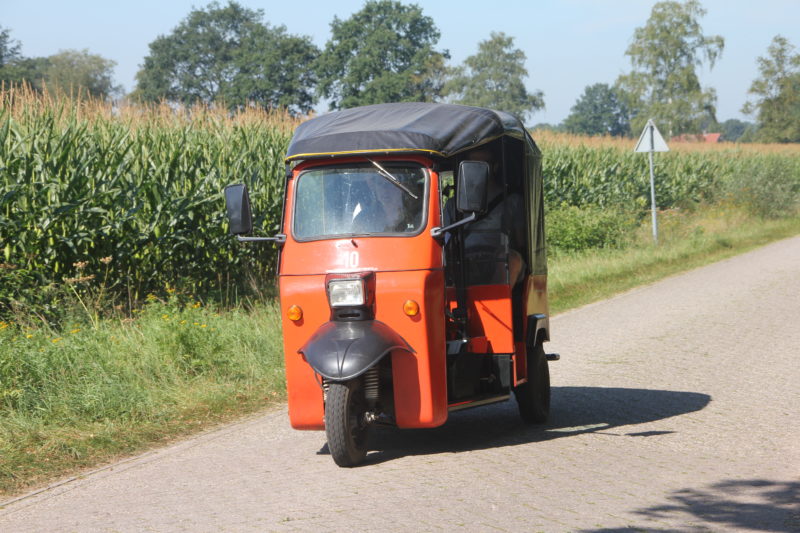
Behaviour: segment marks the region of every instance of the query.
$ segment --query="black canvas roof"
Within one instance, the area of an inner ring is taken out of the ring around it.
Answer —
[[[525,139],[535,146],[521,122],[511,114],[482,108],[451,104],[419,103],[403,103],[379,104],[328,113],[302,123],[296,130],[287,152],[286,161],[352,154],[379,154],[391,152],[422,152],[441,157],[446,157],[505,135]]]

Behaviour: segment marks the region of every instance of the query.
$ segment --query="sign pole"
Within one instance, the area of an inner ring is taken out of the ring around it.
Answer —
[[[633,152],[643,153],[647,151],[649,159],[650,183],[650,188],[652,219],[652,228],[654,243],[658,245],[658,234],[657,211],[655,193],[654,162],[654,152],[668,152],[669,148],[651,118],[645,126]]]
[[[652,222],[652,228],[654,243],[658,245],[658,233],[657,212],[655,194],[654,165],[654,152],[653,148],[654,146],[653,137],[654,125],[650,125],[649,130],[650,140],[649,161],[650,178],[651,200]]]

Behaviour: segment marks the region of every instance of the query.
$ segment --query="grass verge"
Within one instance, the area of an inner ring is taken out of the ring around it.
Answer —
[[[618,294],[629,289],[662,279],[668,276],[740,254],[767,243],[800,234],[800,221],[798,217],[774,220],[763,220],[745,216],[740,213],[717,209],[701,213],[688,214],[672,213],[662,214],[658,245],[653,244],[649,225],[642,227],[634,245],[623,249],[597,249],[574,253],[555,254],[549,260],[548,288],[551,313],[555,314]]]
[[[6,496],[82,468],[93,466],[251,412],[285,397],[280,329],[276,305],[266,305],[251,311],[234,310],[222,312],[196,305],[182,308],[170,303],[154,301],[145,306],[133,319],[107,319],[94,323],[84,320],[57,332],[25,324],[25,320],[0,324],[0,495]]]
[[[80,469],[97,465],[250,413],[285,397],[279,317],[276,304],[263,304],[250,311],[237,309],[221,312],[213,308],[153,300],[132,318],[97,319],[90,314],[58,332],[32,322],[28,315],[11,322],[0,322],[0,496],[5,497]],[[604,298],[642,284],[738,254],[764,244],[800,233],[800,218],[765,221],[747,217],[739,212],[717,208],[688,214],[676,211],[661,214],[660,246],[649,244],[649,226],[642,227],[635,243],[627,248],[555,254],[550,258],[550,308],[556,313]]]

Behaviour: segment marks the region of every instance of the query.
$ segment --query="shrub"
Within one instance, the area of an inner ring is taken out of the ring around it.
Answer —
[[[800,203],[800,162],[772,155],[764,156],[746,161],[727,181],[723,189],[723,194],[731,199],[734,203],[743,207],[756,216],[773,219],[797,213]]]
[[[629,237],[638,224],[635,216],[616,208],[591,206],[580,207],[567,205],[563,205],[555,209],[551,209],[546,215],[547,243],[549,251],[575,251],[592,248],[598,248],[621,247],[627,244]]]

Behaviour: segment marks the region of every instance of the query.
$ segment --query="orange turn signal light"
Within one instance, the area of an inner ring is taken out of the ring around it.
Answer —
[[[403,306],[403,310],[406,315],[410,316],[414,316],[418,315],[420,310],[419,305],[416,301],[412,300],[406,300]]]
[[[291,305],[287,310],[287,317],[292,321],[298,321],[302,318],[303,314],[302,309],[296,305]]]

